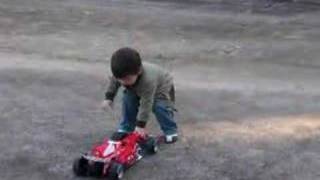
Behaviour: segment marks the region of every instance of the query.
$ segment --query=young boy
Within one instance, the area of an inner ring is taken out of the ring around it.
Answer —
[[[139,53],[134,49],[125,47],[118,50],[111,56],[111,70],[114,77],[111,77],[109,86],[105,95],[105,99],[102,104],[103,108],[109,107],[113,108],[113,100],[116,95],[119,88],[121,86],[125,87],[122,103],[122,117],[117,133],[126,133],[134,131],[141,133],[145,132],[145,126],[150,117],[151,112],[153,112],[164,134],[166,144],[167,143],[172,143],[176,142],[178,138],[177,129],[177,125],[174,119],[174,94],[173,77],[166,71],[158,66],[147,63],[142,63]]]

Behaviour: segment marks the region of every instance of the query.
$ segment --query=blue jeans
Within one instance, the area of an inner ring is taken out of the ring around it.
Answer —
[[[118,131],[126,132],[130,132],[134,131],[138,112],[139,108],[139,97],[133,92],[129,90],[124,90],[123,98],[122,111],[122,118],[120,122],[119,129]],[[170,103],[166,100],[155,100],[154,102],[153,109],[153,113],[154,113],[159,124],[161,129],[165,135],[169,135],[177,133],[177,125],[175,121],[174,120],[174,108],[169,105]]]

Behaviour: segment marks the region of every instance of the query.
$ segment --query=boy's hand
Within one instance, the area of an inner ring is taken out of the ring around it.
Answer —
[[[109,100],[104,100],[101,105],[102,109],[106,111],[111,110],[109,109],[113,110],[113,101]]]
[[[146,133],[146,132],[145,128],[137,127],[135,128],[135,132],[136,132],[141,135],[145,135]]]

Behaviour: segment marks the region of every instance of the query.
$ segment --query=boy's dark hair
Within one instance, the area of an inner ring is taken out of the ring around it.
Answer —
[[[126,47],[118,49],[116,52],[114,52],[111,58],[111,70],[115,78],[123,78],[126,76],[131,75],[138,74],[140,70],[142,65],[140,56],[138,52],[134,49]]]

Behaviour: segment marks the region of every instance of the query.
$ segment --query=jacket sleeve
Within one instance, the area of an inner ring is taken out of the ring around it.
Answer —
[[[140,100],[139,112],[138,113],[136,124],[139,127],[145,127],[146,124],[150,117],[150,115],[152,111],[154,100],[155,93],[156,89],[156,83],[150,83],[146,88],[145,86],[141,93]]]
[[[109,85],[107,89],[107,92],[105,94],[105,98],[106,100],[110,100],[113,101],[121,84],[113,77],[111,77],[109,78],[110,82],[109,80]]]

